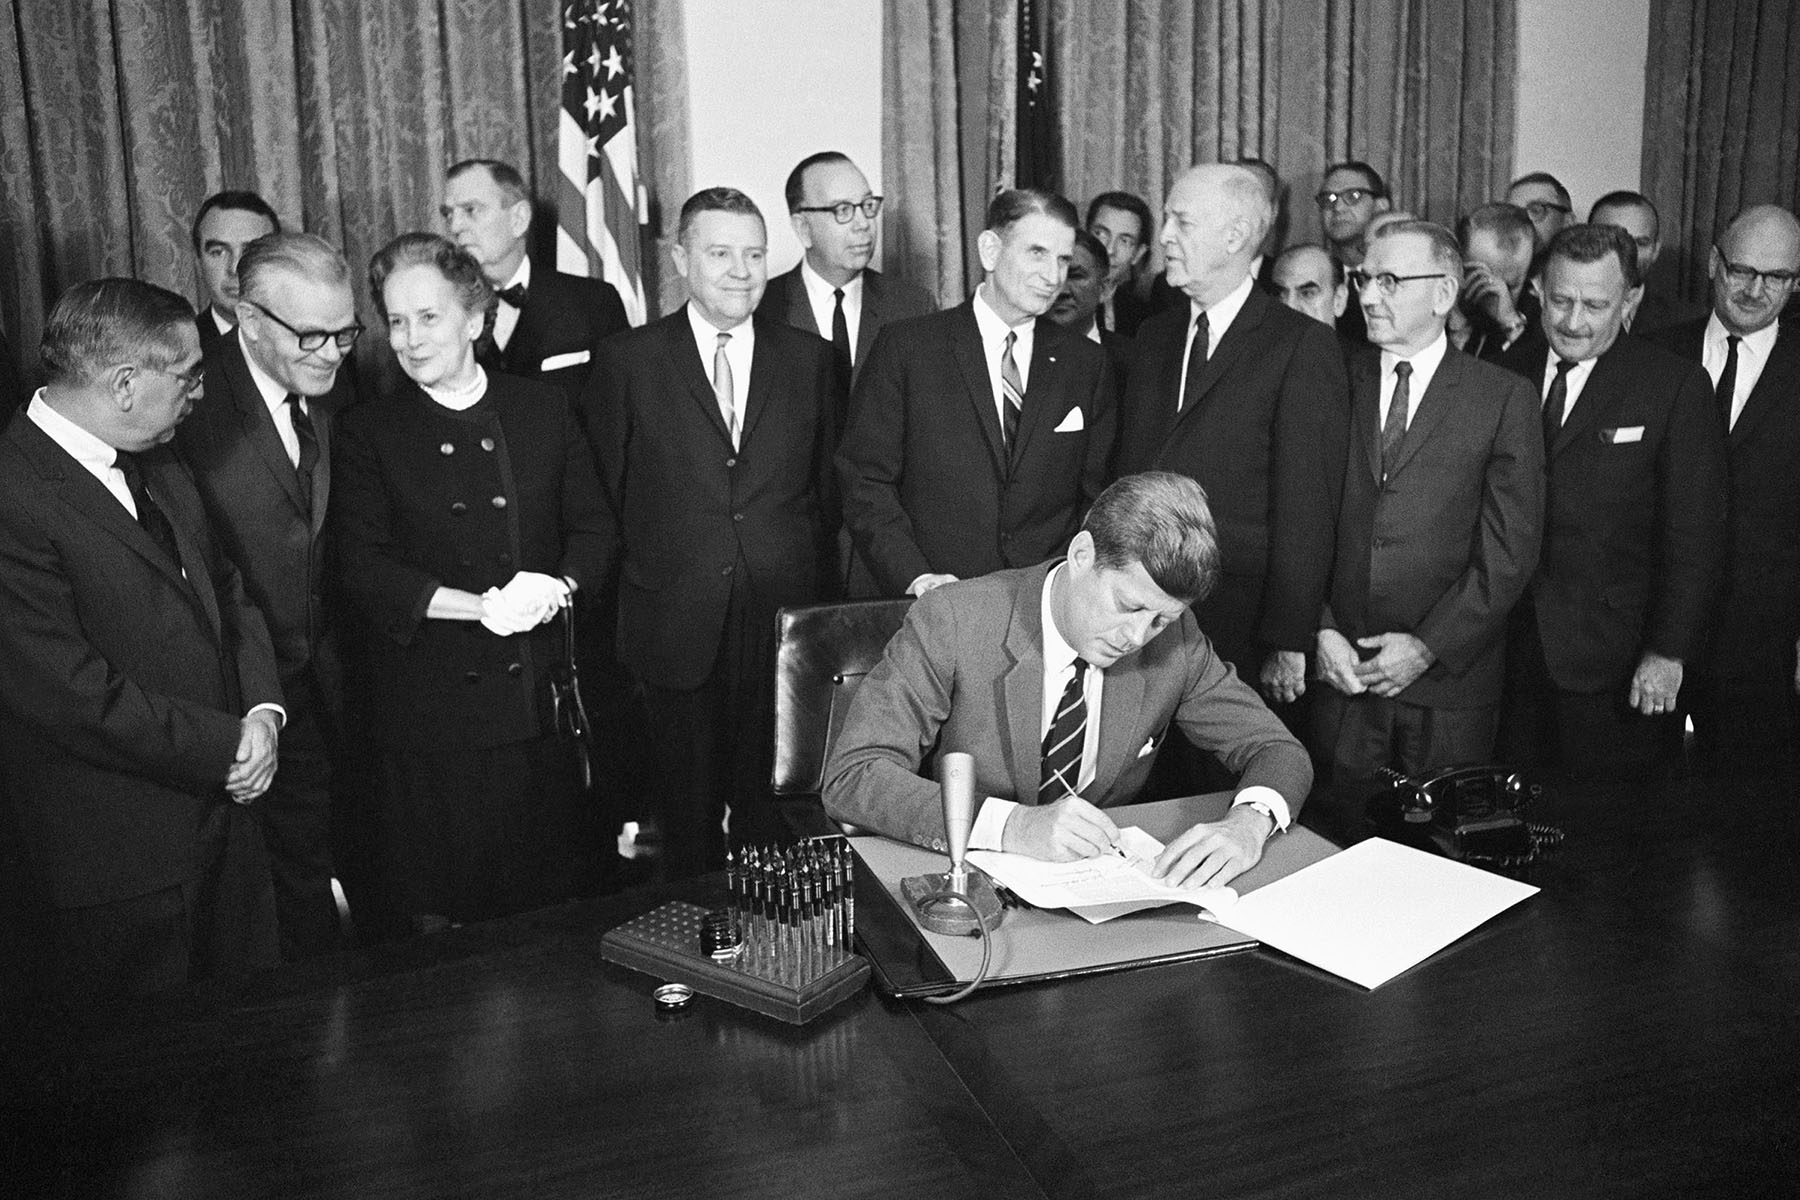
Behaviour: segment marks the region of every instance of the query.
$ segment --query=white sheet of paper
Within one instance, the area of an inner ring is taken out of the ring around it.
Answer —
[[[1230,888],[1183,889],[1153,879],[1149,872],[1164,844],[1135,826],[1120,830],[1119,852],[1064,863],[1048,862],[1023,855],[996,851],[970,851],[967,860],[1032,905],[1042,908],[1066,908],[1095,924],[1133,912],[1174,903],[1187,903],[1202,907],[1221,906],[1236,898]]]
[[[1380,838],[1371,838],[1232,902],[1209,906],[1222,924],[1371,990],[1422,961],[1540,889],[1508,878]]]

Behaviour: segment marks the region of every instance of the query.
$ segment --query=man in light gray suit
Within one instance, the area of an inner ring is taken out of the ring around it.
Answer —
[[[926,751],[963,751],[972,755],[980,804],[969,845],[1067,861],[1109,852],[1119,833],[1104,809],[1136,799],[1172,720],[1191,742],[1217,755],[1239,778],[1233,805],[1225,819],[1193,826],[1170,843],[1157,862],[1158,874],[1173,884],[1221,885],[1259,861],[1267,838],[1290,823],[1311,786],[1308,755],[1256,695],[1214,652],[1189,607],[1215,583],[1220,565],[1216,531],[1201,488],[1186,476],[1157,472],[1122,478],[1099,496],[1063,560],[938,587],[922,596],[856,694],[826,766],[824,796],[827,813],[840,820],[941,850],[946,846],[937,785],[918,774]]]
[[[842,152],[824,151],[803,159],[788,176],[785,193],[793,229],[806,251],[800,265],[769,281],[758,313],[831,341],[840,378],[840,399],[846,395],[881,327],[894,321],[935,311],[936,306],[923,290],[869,268],[876,246],[876,224],[883,198],[873,194],[865,175]],[[837,428],[842,428],[844,413],[838,412]]]

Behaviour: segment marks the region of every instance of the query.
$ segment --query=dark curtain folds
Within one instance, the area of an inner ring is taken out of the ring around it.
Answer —
[[[91,0],[83,4],[0,0],[0,321],[32,377],[44,312],[66,286],[101,275],[134,275],[197,298],[199,291],[189,239],[191,217],[205,196],[224,187],[249,188],[267,197],[289,227],[310,229],[343,248],[358,279],[373,252],[399,231],[440,228],[436,210],[444,166],[463,157],[493,157],[513,162],[542,195],[554,195],[562,5],[560,0],[291,0]],[[649,129],[685,158],[685,99],[677,117],[658,122],[656,97],[639,88],[639,152],[653,190],[659,177]],[[679,0],[639,4],[639,21],[679,28]],[[544,213],[535,232],[540,261],[550,262],[554,214]],[[358,304],[368,322],[374,310],[359,281]]]
[[[1790,82],[1800,78],[1800,8],[1785,0],[1652,0],[1646,78],[1642,167],[1643,189],[1661,211],[1665,258],[1673,258],[1677,291],[1689,301],[1706,297],[1708,250],[1734,215],[1747,206],[1764,203],[1795,207],[1800,169],[1800,90]]]

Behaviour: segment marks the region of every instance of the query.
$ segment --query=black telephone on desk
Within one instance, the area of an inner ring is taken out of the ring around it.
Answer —
[[[1527,782],[1520,773],[1500,764],[1444,768],[1418,780],[1384,768],[1390,786],[1369,800],[1366,814],[1380,836],[1405,844],[1437,852],[1452,859],[1517,877],[1531,866],[1546,860],[1563,840],[1561,829],[1527,820],[1529,807],[1542,795],[1542,786]]]

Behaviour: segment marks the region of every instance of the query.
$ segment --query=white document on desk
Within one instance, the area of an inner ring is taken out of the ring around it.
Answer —
[[[1538,888],[1436,855],[1373,837],[1211,911],[1221,924],[1371,990],[1431,956],[1511,906],[1538,892]]]
[[[1031,905],[1041,908],[1064,908],[1096,924],[1134,912],[1175,903],[1186,903],[1207,908],[1227,905],[1237,898],[1230,888],[1185,889],[1157,881],[1149,872],[1164,844],[1139,828],[1130,827],[1120,830],[1119,852],[1067,862],[1050,862],[1019,854],[994,851],[970,851],[967,860]]]

